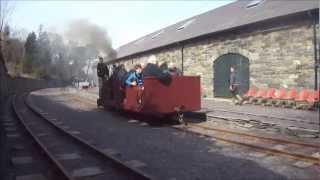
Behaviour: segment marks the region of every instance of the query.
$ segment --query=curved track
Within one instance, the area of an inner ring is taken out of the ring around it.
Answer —
[[[55,119],[46,117],[46,113],[40,111],[31,106],[25,99],[28,96],[24,95],[15,97],[12,103],[15,112],[18,118],[40,147],[60,171],[64,178],[62,179],[92,179],[96,180],[103,179],[154,179],[148,175],[126,163],[120,161],[104,151],[97,148],[86,141],[74,135],[72,131],[67,131],[68,128],[59,126],[60,122]]]

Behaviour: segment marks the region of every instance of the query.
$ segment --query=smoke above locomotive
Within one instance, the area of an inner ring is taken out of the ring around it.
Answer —
[[[105,57],[107,56],[113,51],[112,46],[111,38],[109,36],[106,29],[100,26],[93,23],[86,19],[81,19],[79,20],[75,20],[69,23],[66,29],[65,33],[65,37],[69,44],[76,46],[83,47],[87,47],[93,51],[94,51],[100,55]]]

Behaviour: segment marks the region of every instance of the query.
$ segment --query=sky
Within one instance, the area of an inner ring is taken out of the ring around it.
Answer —
[[[110,1],[106,0],[92,1],[87,1],[83,0],[77,1],[74,0],[70,1],[59,0],[51,1],[44,1],[34,0],[32,1],[20,0],[15,2],[14,10],[10,18],[10,25],[16,29],[24,29],[29,32],[32,31],[37,31],[40,24],[44,25],[44,28],[49,31],[57,32],[62,34],[69,23],[74,20],[85,19],[89,21],[105,28],[112,40],[113,47],[116,48],[139,38],[145,35],[185,19],[205,12],[232,2],[229,0],[216,0],[206,1],[202,0],[196,1],[157,1],[153,0],[149,1],[138,1],[134,0],[128,1]]]

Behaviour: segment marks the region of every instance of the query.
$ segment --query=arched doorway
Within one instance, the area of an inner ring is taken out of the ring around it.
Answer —
[[[246,57],[239,54],[234,53],[231,53],[220,56],[214,62],[213,69],[214,67],[214,88],[213,86],[214,92],[214,96],[217,97],[231,97],[231,93],[229,91],[229,82],[230,70],[230,66],[234,66],[236,70],[236,76],[237,81],[240,85],[239,84],[239,89],[242,94],[248,90],[249,88],[249,61]]]

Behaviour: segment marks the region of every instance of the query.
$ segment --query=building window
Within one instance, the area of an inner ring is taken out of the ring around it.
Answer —
[[[254,0],[250,1],[247,5],[246,8],[251,8],[255,7],[263,2],[265,0]]]
[[[191,24],[196,20],[194,19],[190,19],[192,20],[189,20],[186,22],[181,26],[177,28],[178,31],[183,29],[190,25]]]

